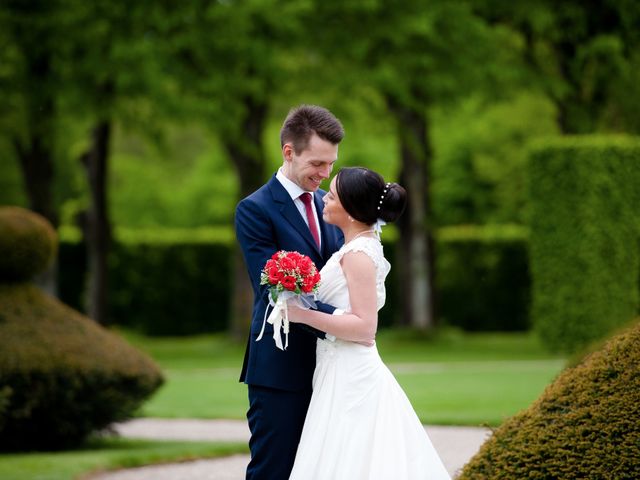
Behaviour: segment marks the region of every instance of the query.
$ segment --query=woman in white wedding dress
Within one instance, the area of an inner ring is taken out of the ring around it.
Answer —
[[[288,320],[309,325],[327,333],[327,339],[317,341],[317,362],[313,380],[313,392],[290,480],[414,480],[451,480],[446,470],[404,392],[379,356],[375,343],[377,312],[385,303],[384,280],[390,269],[374,225],[394,221],[404,210],[407,195],[402,187],[394,183],[385,183],[380,175],[370,170],[358,167],[341,169],[331,182],[329,193],[324,198],[323,219],[339,227],[345,235],[345,245],[332,256],[321,271],[321,285],[318,294],[319,299],[338,308],[333,315],[290,307]]]

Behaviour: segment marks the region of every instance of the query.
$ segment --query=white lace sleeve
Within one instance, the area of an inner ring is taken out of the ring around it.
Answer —
[[[385,279],[390,270],[390,265],[384,256],[382,245],[379,240],[369,237],[361,237],[355,239],[342,247],[336,254],[338,263],[347,252],[363,252],[372,260],[376,268],[376,278],[377,304],[378,310],[384,305],[386,298],[386,292],[384,284]]]

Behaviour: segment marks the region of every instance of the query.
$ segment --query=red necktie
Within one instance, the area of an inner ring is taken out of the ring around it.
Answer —
[[[320,247],[320,242],[317,225],[311,204],[312,196],[310,192],[301,193],[300,198],[304,204],[310,231],[319,249]]]

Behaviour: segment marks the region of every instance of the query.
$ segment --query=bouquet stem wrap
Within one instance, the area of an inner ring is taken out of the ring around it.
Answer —
[[[256,339],[257,342],[263,338],[266,323],[273,324],[273,337],[276,347],[284,351],[288,346],[288,336],[290,328],[287,305],[289,300],[293,302],[299,307],[307,309],[316,307],[313,295],[300,295],[290,291],[278,292],[277,296],[272,293],[268,294],[269,300],[269,305],[265,310],[262,327],[259,335]],[[285,334],[285,342],[283,347],[281,332]],[[270,305],[272,308],[271,313],[267,316]],[[274,302],[274,295],[276,298]]]

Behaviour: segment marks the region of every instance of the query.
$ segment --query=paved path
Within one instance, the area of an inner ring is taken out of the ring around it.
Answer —
[[[116,426],[115,431],[123,437],[163,440],[189,440],[243,442],[248,441],[249,433],[246,422],[229,420],[163,419],[136,419]],[[92,476],[92,480],[244,480],[244,471],[249,459],[249,455],[234,455],[227,457],[151,466],[108,472]],[[490,433],[487,429],[467,427],[426,426],[427,431],[450,474],[454,475],[475,453]]]

